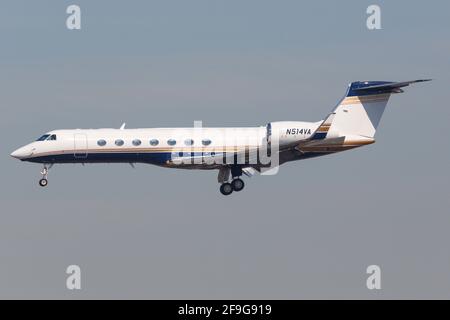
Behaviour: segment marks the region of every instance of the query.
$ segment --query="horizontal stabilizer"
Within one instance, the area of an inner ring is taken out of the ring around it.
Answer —
[[[351,85],[347,96],[352,96],[371,95],[389,93],[400,93],[404,91],[401,88],[411,85],[409,84],[431,81],[431,79],[420,79],[416,80],[401,82],[387,82],[375,81],[357,82],[353,82]]]

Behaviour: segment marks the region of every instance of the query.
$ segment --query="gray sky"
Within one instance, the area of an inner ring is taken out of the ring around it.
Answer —
[[[377,1],[382,10],[382,30],[370,31],[366,28],[366,9],[373,1],[130,1],[76,1],[0,1],[0,85],[2,170],[0,240],[0,298],[317,298],[450,298],[449,166],[450,154],[448,146],[450,44],[449,1]],[[318,121],[327,114],[343,94],[350,80],[407,80],[432,77],[435,81],[407,88],[407,93],[392,97],[377,132],[377,144],[339,154],[284,165],[276,176],[246,178],[246,190],[226,198],[217,191],[216,172],[172,170],[142,164],[133,169],[128,165],[57,165],[50,171],[48,188],[38,187],[40,165],[23,163],[9,157],[11,151],[52,129],[118,127],[124,122],[130,127],[189,126],[202,119],[204,126],[256,126],[279,120]],[[75,3],[82,7],[82,30],[70,31],[65,28],[66,6]],[[374,292],[366,289],[366,266],[377,263],[382,268],[382,290]],[[74,292],[65,288],[67,265],[78,264],[82,271],[82,290]]]

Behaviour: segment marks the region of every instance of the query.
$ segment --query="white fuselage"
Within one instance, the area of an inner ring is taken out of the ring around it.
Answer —
[[[50,164],[55,163],[108,163],[112,162],[133,163],[139,162],[172,167],[207,169],[218,168],[217,162],[212,161],[197,161],[190,166],[188,161],[176,161],[185,158],[205,159],[218,158],[223,156],[255,151],[267,146],[267,142],[276,138],[279,142],[279,149],[293,145],[309,138],[321,122],[275,122],[266,126],[241,128],[159,128],[137,129],[88,129],[56,130],[45,133],[46,138],[31,143],[13,152],[12,156],[26,161]],[[249,164],[258,165],[258,161]],[[252,161],[247,158],[247,164]]]

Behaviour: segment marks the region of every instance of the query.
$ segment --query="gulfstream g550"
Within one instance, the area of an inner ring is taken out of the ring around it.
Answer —
[[[402,88],[411,84],[430,80],[415,80],[403,82],[372,81],[354,82],[349,85],[345,96],[324,120],[316,122],[286,121],[269,123],[265,126],[250,128],[204,128],[195,125],[191,128],[171,128],[125,129],[125,124],[119,129],[93,129],[57,130],[48,132],[35,141],[14,151],[11,156],[21,160],[43,164],[42,177],[38,183],[46,187],[48,171],[54,163],[131,163],[147,163],[172,168],[218,170],[218,180],[222,194],[227,195],[244,188],[244,181],[240,178],[243,174],[250,176],[256,172],[265,173],[274,172],[282,163],[325,155],[374,143],[374,136],[384,110],[391,94],[403,92]]]

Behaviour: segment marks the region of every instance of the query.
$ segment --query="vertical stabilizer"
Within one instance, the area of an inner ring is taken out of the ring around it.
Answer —
[[[391,94],[403,92],[402,87],[406,87],[412,83],[428,81],[430,80],[413,80],[415,81],[399,82],[373,81],[359,82],[354,82],[350,84],[345,97],[341,101],[333,112],[335,115],[329,130],[335,132],[339,132],[339,136],[354,135],[372,138],[374,137],[384,111]]]

